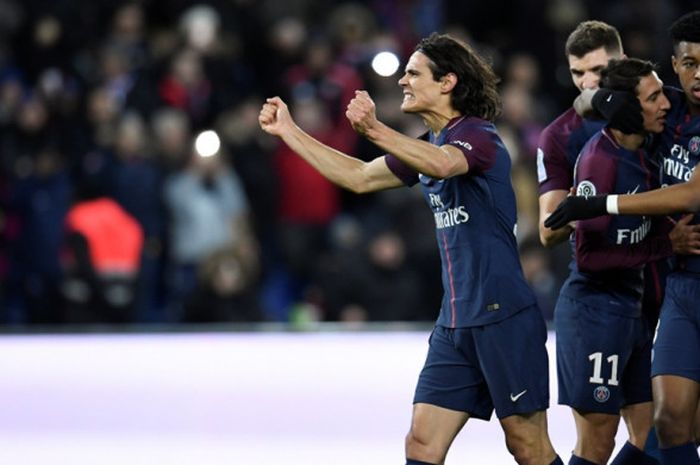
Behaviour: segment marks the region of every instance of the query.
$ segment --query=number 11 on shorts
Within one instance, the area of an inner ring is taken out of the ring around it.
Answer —
[[[604,384],[605,380],[601,377],[603,355],[602,352],[596,352],[589,355],[588,359],[593,362],[593,375],[589,378],[589,382],[595,384]],[[611,374],[607,384],[614,386],[619,385],[618,374],[618,365],[619,357],[616,353],[606,358],[611,367]]]

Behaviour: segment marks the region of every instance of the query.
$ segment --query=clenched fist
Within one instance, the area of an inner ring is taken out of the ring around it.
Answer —
[[[362,135],[367,135],[368,131],[377,125],[376,110],[374,102],[366,91],[357,90],[354,97],[347,106],[346,116],[355,131]]]
[[[261,128],[266,132],[272,135],[280,136],[288,129],[292,127],[294,123],[290,114],[287,106],[281,98],[277,97],[267,99],[260,112],[258,120]]]

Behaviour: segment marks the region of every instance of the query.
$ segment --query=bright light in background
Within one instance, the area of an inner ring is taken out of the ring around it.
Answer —
[[[207,130],[200,133],[195,140],[195,149],[198,154],[203,157],[209,157],[218,153],[221,145],[220,139],[216,132],[212,130]]]
[[[392,76],[398,70],[399,64],[399,60],[395,53],[384,51],[376,54],[372,61],[372,69],[381,76],[386,77]]]

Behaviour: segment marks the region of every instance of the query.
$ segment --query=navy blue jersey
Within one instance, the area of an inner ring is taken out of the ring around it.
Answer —
[[[475,117],[459,117],[451,121],[437,137],[429,137],[430,142],[436,145],[450,144],[462,151],[468,162],[469,170],[467,174],[446,179],[436,179],[417,173],[392,155],[386,155],[387,166],[406,184],[411,185],[420,182],[426,200],[434,214],[437,240],[442,262],[442,279],[444,295],[437,324],[448,327],[466,327],[486,325],[502,320],[535,303],[535,296],[525,281],[520,264],[515,237],[516,219],[516,205],[510,177],[511,159],[493,124]]]
[[[666,123],[664,132],[656,138],[655,150],[661,161],[661,185],[671,185],[688,181],[700,158],[700,116],[691,116],[684,93],[678,89],[665,86],[664,90],[671,103],[671,109],[666,118]],[[678,256],[676,262],[677,269],[700,273],[700,256]],[[690,224],[696,224],[700,222],[700,215],[696,215]]]
[[[553,190],[568,190],[573,184],[573,174],[575,163],[582,148],[590,138],[601,130],[605,122],[601,120],[595,120],[585,119],[580,116],[571,108],[562,114],[544,129],[540,135],[537,156],[537,169],[540,195]]]
[[[584,119],[571,108],[562,114],[544,129],[540,136],[537,157],[537,168],[539,187],[539,195],[555,190],[569,190],[574,184],[574,168],[580,152],[587,142],[605,126],[605,120]],[[653,327],[663,298],[663,287],[669,267],[665,260],[649,263],[644,272],[644,308],[645,314],[649,315]],[[576,265],[572,262],[569,267],[574,269]]]
[[[658,235],[650,235],[653,223],[649,217],[633,215],[614,216],[605,216],[577,222],[575,236],[575,251],[576,263],[561,291],[562,295],[621,314],[635,317],[640,315],[643,283],[642,268],[648,262],[672,255],[671,243],[665,231]],[[630,151],[618,145],[606,127],[591,139],[582,150],[576,166],[575,177],[577,195],[620,194],[643,192],[656,187],[655,177],[644,150]]]

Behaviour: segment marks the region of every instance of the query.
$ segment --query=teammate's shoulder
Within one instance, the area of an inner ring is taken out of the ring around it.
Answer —
[[[674,100],[676,99],[681,100],[685,100],[685,96],[683,90],[674,86],[664,85],[663,88],[663,92],[669,99]]]
[[[448,131],[448,139],[467,137],[472,140],[484,142],[498,138],[497,130],[495,124],[490,121],[475,117],[464,116],[458,120],[454,120],[449,123],[447,127]]]
[[[570,134],[572,130],[582,125],[584,120],[573,108],[570,108],[561,114],[542,130],[540,138],[541,140],[551,138],[566,138]]]
[[[602,129],[594,134],[586,143],[581,150],[580,158],[599,157],[608,157],[612,156],[620,150],[620,146],[615,141],[606,129]]]

